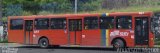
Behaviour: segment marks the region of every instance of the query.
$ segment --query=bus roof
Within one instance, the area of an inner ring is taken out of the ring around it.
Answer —
[[[38,18],[49,17],[47,18],[58,17],[56,18],[61,17],[73,17],[77,16],[75,17],[88,16],[117,16],[130,15],[151,15],[154,13],[150,12],[114,12],[110,13],[97,13],[91,14],[87,13],[83,14],[61,14],[47,15],[38,15],[24,16],[9,16],[9,18]]]

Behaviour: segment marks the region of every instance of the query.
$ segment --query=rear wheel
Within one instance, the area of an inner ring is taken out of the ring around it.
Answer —
[[[38,43],[41,48],[47,48],[49,46],[49,42],[47,38],[42,38],[38,41],[40,42]]]
[[[124,41],[120,39],[116,39],[113,43],[113,47],[117,49],[118,48],[124,48],[125,46],[125,45]]]

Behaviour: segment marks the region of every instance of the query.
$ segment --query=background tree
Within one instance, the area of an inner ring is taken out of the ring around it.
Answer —
[[[0,0],[0,18],[2,18],[2,0]]]
[[[102,4],[103,8],[112,9],[117,9],[127,7],[129,6],[129,0],[104,0]]]

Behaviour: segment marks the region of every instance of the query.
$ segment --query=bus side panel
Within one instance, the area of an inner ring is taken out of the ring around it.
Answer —
[[[11,27],[10,22],[10,17],[8,17],[8,42],[13,42],[17,43],[24,44],[24,30],[23,29],[19,30],[11,30],[10,27]]]
[[[101,44],[101,34],[100,29],[94,29],[90,30],[82,30],[82,45],[89,46],[100,46]]]
[[[153,33],[150,32],[149,35],[149,47],[154,47],[154,37]]]
[[[65,30],[50,30],[49,34],[50,32],[50,37],[49,35],[51,43],[53,45],[64,45],[68,44],[68,38],[67,31]]]
[[[38,42],[39,38],[43,36],[47,37],[49,41],[49,44],[52,45],[66,45],[68,42],[67,36],[68,38],[67,33],[65,30],[36,30],[34,31],[39,31],[33,34],[37,37],[33,39],[35,40],[33,41],[37,41],[37,43],[34,44],[38,44]],[[37,38],[38,38],[38,39],[37,40]]]
[[[49,31],[47,30],[34,30],[34,32],[32,36],[34,35],[35,37],[34,36],[33,41],[34,43],[32,44],[38,44],[38,40],[43,36],[47,38],[48,38],[50,44],[51,43],[50,39],[51,40],[49,35],[50,35]],[[36,43],[34,42],[37,41]]]
[[[24,31],[22,30],[8,30],[8,42],[14,42],[22,44],[25,42],[24,39]]]

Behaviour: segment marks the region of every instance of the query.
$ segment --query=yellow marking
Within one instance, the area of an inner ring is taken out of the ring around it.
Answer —
[[[106,16],[109,16],[109,13],[106,13]]]
[[[109,30],[106,30],[106,45],[108,48],[109,44],[108,46],[109,42]]]

